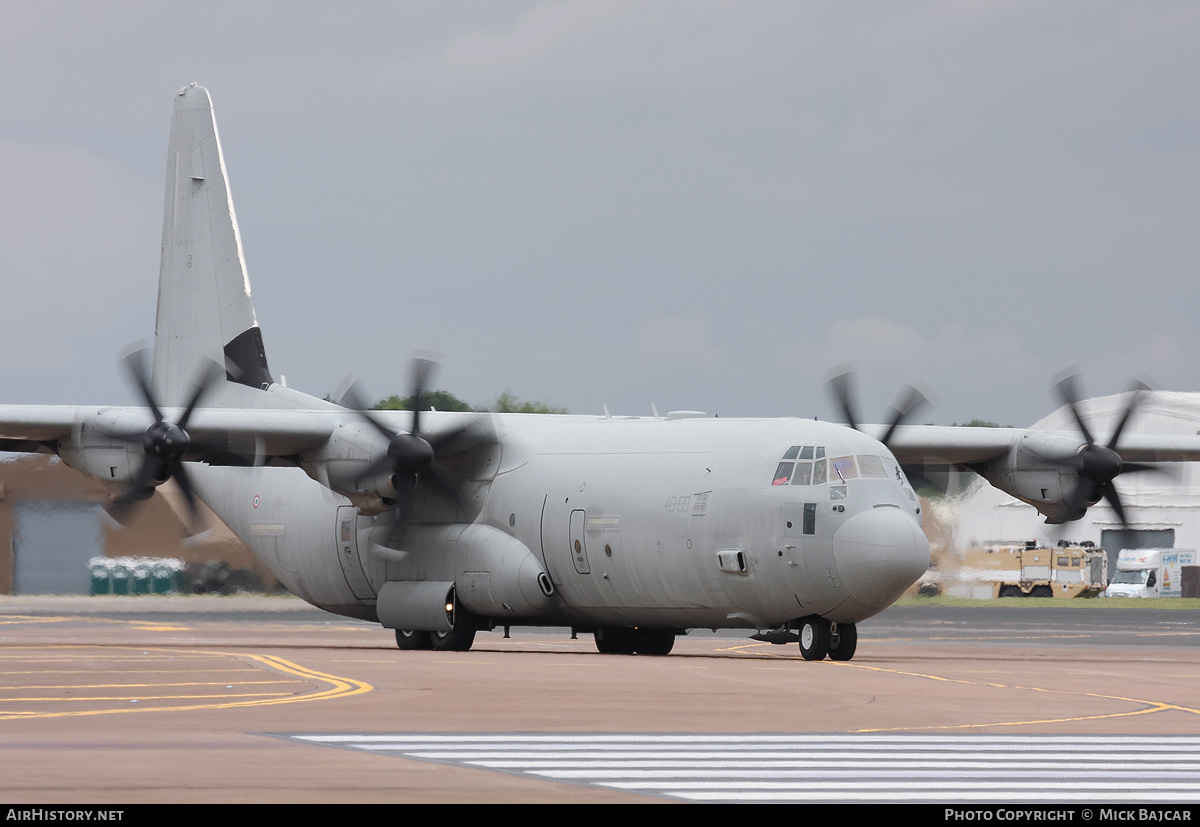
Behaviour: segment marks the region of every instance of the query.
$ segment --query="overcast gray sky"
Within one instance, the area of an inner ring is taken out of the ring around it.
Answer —
[[[0,403],[132,403],[116,364],[120,349],[153,333],[167,137],[175,90],[193,80],[211,90],[270,368],[294,387],[324,396],[352,371],[378,396],[405,390],[408,354],[422,348],[445,354],[435,384],[479,404],[505,389],[584,413],[695,409],[727,416],[832,416],[823,379],[836,364],[857,363],[864,418],[877,421],[902,382],[923,381],[939,403],[920,420],[947,423],[978,417],[1026,426],[1052,410],[1051,376],[1078,364],[1088,395],[1112,394],[1143,373],[1170,390],[1200,390],[1200,279],[1200,4],[1193,2],[641,2],[637,0],[542,2],[2,2],[0,17]]]

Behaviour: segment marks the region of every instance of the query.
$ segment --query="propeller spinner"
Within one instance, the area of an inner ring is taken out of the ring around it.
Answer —
[[[182,492],[188,505],[191,530],[199,525],[199,512],[193,487],[184,462],[185,457],[193,450],[207,450],[208,446],[193,441],[186,429],[188,423],[202,396],[224,373],[215,364],[202,374],[181,416],[175,423],[166,421],[151,389],[146,364],[146,350],[131,352],[122,362],[155,421],[145,430],[110,434],[122,441],[142,445],[145,456],[137,471],[124,490],[112,503],[108,511],[117,522],[123,522],[135,504],[151,496],[159,484],[173,478]]]
[[[357,478],[356,483],[391,469],[392,485],[396,492],[396,516],[388,540],[389,547],[399,545],[411,517],[413,497],[418,482],[425,481],[439,488],[461,505],[463,501],[459,486],[436,464],[436,460],[467,451],[489,440],[474,422],[468,422],[445,431],[432,434],[421,429],[423,400],[435,362],[424,357],[412,360],[411,424],[408,432],[397,432],[384,423],[365,403],[363,395],[357,383],[352,384],[342,396],[341,405],[354,411],[388,441],[387,453],[374,462]]]
[[[1117,449],[1120,438],[1141,400],[1142,394],[1151,389],[1140,381],[1133,384],[1129,401],[1106,445],[1098,444],[1085,423],[1080,411],[1075,375],[1071,374],[1059,381],[1055,387],[1064,404],[1068,408],[1085,443],[1074,455],[1051,460],[1052,464],[1073,469],[1078,479],[1077,484],[1065,503],[1067,520],[1078,519],[1085,512],[1087,507],[1103,498],[1108,502],[1124,526],[1128,528],[1129,524],[1124,506],[1113,480],[1120,474],[1151,471],[1166,473],[1153,464],[1123,462]]]

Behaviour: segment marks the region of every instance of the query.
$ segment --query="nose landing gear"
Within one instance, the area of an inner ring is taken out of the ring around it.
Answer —
[[[821,661],[827,656],[834,661],[849,661],[854,655],[857,643],[856,624],[838,623],[813,614],[800,620],[799,643],[802,656],[807,661]]]

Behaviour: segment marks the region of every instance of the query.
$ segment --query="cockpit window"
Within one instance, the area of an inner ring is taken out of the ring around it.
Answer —
[[[827,480],[827,465],[825,459],[819,459],[814,463],[813,472],[813,485],[817,485],[824,484]]]
[[[861,474],[864,478],[887,478],[888,474],[881,457],[873,455],[859,455],[857,458],[859,467]]]
[[[772,485],[812,485],[822,484],[828,481],[828,470],[824,446],[810,446],[792,446],[785,452],[773,478]],[[847,457],[851,464],[853,467],[853,457]]]
[[[794,462],[780,462],[775,473],[772,485],[787,485],[791,478]]]
[[[858,471],[853,456],[844,456],[832,459],[832,469],[831,478],[836,478],[842,480],[846,480],[858,477]]]
[[[812,462],[806,461],[796,462],[796,467],[791,484],[794,485],[807,485],[811,484]]]

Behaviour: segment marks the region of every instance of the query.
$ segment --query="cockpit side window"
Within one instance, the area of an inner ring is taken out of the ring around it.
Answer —
[[[787,485],[791,479],[794,463],[792,462],[780,462],[773,478],[772,485]]]

